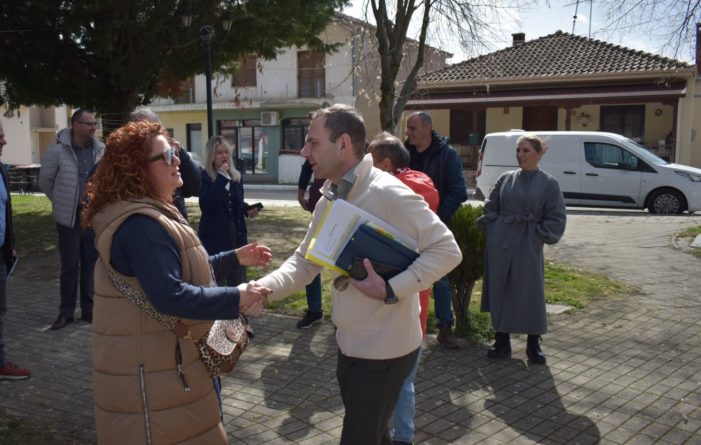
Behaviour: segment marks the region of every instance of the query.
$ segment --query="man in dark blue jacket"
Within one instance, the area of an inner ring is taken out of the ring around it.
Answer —
[[[407,140],[405,145],[410,153],[410,168],[427,174],[432,180],[438,191],[440,200],[437,213],[441,220],[449,227],[451,218],[455,212],[468,197],[462,170],[462,163],[457,153],[448,143],[447,138],[441,137],[432,127],[432,116],[426,112],[415,112],[408,117],[406,130]],[[446,276],[434,284],[433,290],[435,313],[439,323],[439,330],[438,341],[445,347],[449,349],[458,349],[458,343],[452,329],[454,322],[452,311],[450,284],[449,280]]]
[[[0,379],[19,380],[29,378],[31,374],[29,370],[18,366],[6,360],[5,354],[4,327],[4,317],[7,311],[7,282],[8,274],[11,270],[13,259],[16,258],[14,247],[14,243],[11,200],[6,167],[0,163],[0,170],[2,177],[0,181],[0,244],[0,279]],[[6,144],[4,132],[1,121],[0,124],[0,156],[2,153],[2,148]]]

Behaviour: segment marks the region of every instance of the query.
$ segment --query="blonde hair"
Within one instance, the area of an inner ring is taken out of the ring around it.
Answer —
[[[217,146],[221,145],[227,150],[229,162],[228,163],[228,174],[234,182],[240,182],[241,178],[241,173],[236,168],[232,157],[233,149],[232,145],[222,136],[213,136],[207,143],[205,149],[205,157],[204,168],[212,180],[216,179],[218,171],[214,169],[213,163],[214,163]]]
[[[516,146],[523,141],[530,143],[534,150],[538,153],[545,151],[547,148],[545,141],[538,136],[529,134],[521,136],[517,139]]]

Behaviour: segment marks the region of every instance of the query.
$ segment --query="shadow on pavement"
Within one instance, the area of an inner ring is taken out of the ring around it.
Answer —
[[[262,373],[265,403],[268,408],[286,413],[275,430],[279,436],[294,442],[298,442],[313,436],[315,440],[323,442],[326,432],[341,426],[343,418],[343,407],[335,376],[337,346],[333,335],[329,335],[328,329],[320,329],[316,326],[306,330],[298,330],[288,325],[288,330],[282,333],[275,340],[292,343],[287,356],[279,355],[271,356]],[[327,440],[335,441],[334,437],[328,436]]]
[[[569,412],[563,403],[550,370],[549,366],[530,365],[521,360],[510,359],[502,362],[502,366],[495,369],[491,366],[480,370],[485,382],[493,392],[493,396],[485,401],[485,407],[517,433],[541,444],[592,444],[599,443],[601,436],[596,424],[588,417]]]

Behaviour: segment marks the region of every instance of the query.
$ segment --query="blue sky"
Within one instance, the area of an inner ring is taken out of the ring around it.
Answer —
[[[551,0],[549,7],[541,2],[530,9],[512,13],[503,13],[499,18],[502,31],[489,43],[492,48],[483,52],[490,52],[510,46],[512,42],[512,32],[525,32],[527,41],[554,33],[559,30],[572,34],[576,0],[567,1]],[[597,3],[594,1],[594,8],[591,15],[591,37],[597,39],[634,49],[662,55],[671,56],[660,52],[662,42],[649,35],[644,35],[635,31],[616,34],[604,33],[601,30],[604,25],[602,18],[604,12],[597,10]],[[573,34],[588,37],[590,28],[590,1],[581,1],[577,13],[577,18]],[[455,54],[454,58],[449,61],[454,64],[471,56],[462,51],[458,42],[444,35],[437,45],[437,37],[433,38],[432,44]],[[352,7],[344,9],[344,13],[363,19],[362,8],[363,0],[354,0]],[[685,54],[677,58],[690,63],[694,62]]]

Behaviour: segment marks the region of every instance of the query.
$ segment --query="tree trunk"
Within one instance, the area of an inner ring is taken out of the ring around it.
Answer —
[[[456,321],[455,334],[459,337],[466,338],[469,331],[469,320],[468,315],[472,292],[476,281],[467,281],[469,282],[455,283],[452,287],[452,300]]]
[[[110,96],[114,98],[110,103],[109,109],[105,110],[97,110],[101,116],[103,138],[106,140],[111,133],[113,131],[127,123],[129,115],[134,109],[139,104],[133,92],[115,91]]]

